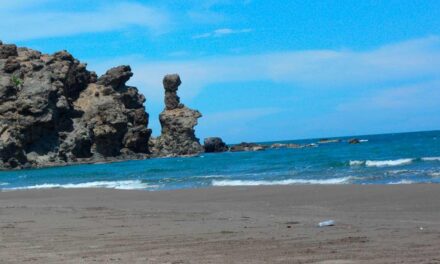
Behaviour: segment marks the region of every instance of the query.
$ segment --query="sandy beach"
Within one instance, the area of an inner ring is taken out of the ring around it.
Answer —
[[[386,186],[337,185],[333,186],[282,186],[218,188],[154,192],[94,189],[48,190],[13,191],[0,193],[0,263],[329,263],[440,263],[440,185],[390,185]],[[336,226],[320,228],[316,224],[327,219],[335,219]]]

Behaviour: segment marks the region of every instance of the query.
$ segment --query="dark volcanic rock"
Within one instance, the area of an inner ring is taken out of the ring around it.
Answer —
[[[166,110],[173,110],[178,108],[182,108],[185,106],[184,105],[180,103],[180,99],[177,95],[177,90],[181,83],[180,76],[176,74],[166,75],[163,81],[163,83],[165,91],[165,104]]]
[[[261,151],[266,149],[266,147],[262,145],[254,143],[250,143],[242,142],[242,143],[235,145],[231,146],[230,149],[231,152],[248,151]]]
[[[40,52],[24,48],[18,48],[14,45],[4,45],[0,43],[0,168],[38,167],[43,166],[68,164],[78,162],[92,162],[146,157],[149,152],[147,144],[152,130],[148,129],[148,115],[144,109],[145,98],[133,87],[124,85],[132,74],[129,66],[121,66],[112,69],[98,79],[95,73],[87,70],[86,65],[81,63],[65,50],[51,55],[41,54]]]
[[[204,149],[206,153],[223,152],[225,152],[229,150],[228,146],[224,143],[222,139],[218,137],[209,137],[204,140]]]
[[[321,139],[317,142],[320,144],[325,144],[334,143],[338,143],[342,140],[338,139],[329,139],[325,138],[327,139]]]
[[[360,142],[360,140],[356,138],[352,138],[354,139],[349,139],[348,143],[351,144],[359,144]]]
[[[0,43],[0,59],[6,59],[13,56],[17,56],[18,54],[16,45],[10,44],[6,44]]]
[[[270,144],[270,148],[274,149],[291,148],[293,149],[298,148],[302,148],[306,146],[292,143],[288,144],[279,143],[275,143],[271,145]]]
[[[165,93],[165,110],[160,114],[159,118],[162,128],[161,135],[151,142],[153,154],[157,156],[170,156],[193,155],[203,152],[203,148],[200,144],[198,138],[196,138],[194,128],[197,124],[197,120],[202,116],[199,111],[190,109],[180,103],[180,99],[177,95],[177,89],[181,83],[180,78],[177,74],[164,76],[163,82]]]

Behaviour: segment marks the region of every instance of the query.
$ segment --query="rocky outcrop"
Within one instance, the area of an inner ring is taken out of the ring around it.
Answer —
[[[230,149],[231,152],[252,151],[262,151],[266,149],[267,148],[266,146],[254,143],[250,143],[242,142],[242,143],[235,145],[231,146]]]
[[[271,145],[270,146],[271,149],[275,149],[292,148],[290,149],[302,148],[306,146],[292,143],[288,144],[279,143],[275,143]]]
[[[337,143],[341,142],[341,140],[339,139],[330,139],[324,138],[326,139],[321,139],[317,142],[320,144],[324,144]]]
[[[70,164],[78,162],[93,162],[148,157],[148,142],[151,132],[148,128],[148,115],[144,109],[145,99],[136,89],[125,84],[133,74],[129,66],[120,66],[112,69],[98,79],[96,74],[87,70],[85,64],[81,63],[65,50],[51,55],[43,54],[37,51],[25,48],[18,48],[14,45],[6,45],[0,42],[0,168],[15,168]]]
[[[228,146],[224,143],[222,139],[218,137],[209,137],[204,140],[204,149],[206,153],[212,153],[225,152],[229,150]]]
[[[359,139],[355,138],[351,138],[353,139],[349,139],[348,142],[350,144],[360,144],[361,143]]]
[[[180,99],[177,95],[177,90],[181,83],[180,77],[176,74],[166,75],[163,80],[163,83],[165,91],[165,110],[160,114],[159,118],[162,129],[161,134],[158,138],[154,139],[151,143],[153,153],[157,156],[171,156],[194,155],[203,152],[203,147],[199,144],[199,139],[195,136],[195,132],[194,128],[197,124],[197,120],[202,116],[199,111],[190,109],[180,103]]]

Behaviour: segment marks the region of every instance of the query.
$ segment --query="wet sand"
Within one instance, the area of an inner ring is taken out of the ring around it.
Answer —
[[[340,185],[336,186],[283,186],[218,188],[156,192],[91,189],[71,190],[37,190],[0,192],[0,263],[262,263],[440,263],[440,185],[401,185],[377,186]],[[331,227],[317,228],[318,221],[334,218],[336,225]]]

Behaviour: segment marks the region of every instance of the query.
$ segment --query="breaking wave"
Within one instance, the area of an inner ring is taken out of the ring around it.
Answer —
[[[417,182],[415,182],[410,180],[406,180],[404,179],[402,180],[393,182],[387,183],[391,185],[406,184],[413,184]]]
[[[155,187],[142,182],[142,181],[138,180],[127,180],[125,181],[98,181],[82,183],[72,184],[74,183],[64,184],[51,184],[49,183],[30,186],[10,188],[5,188],[8,190],[21,190],[44,189],[62,189],[85,188],[103,188],[125,190],[141,190],[150,188]]]
[[[351,177],[345,177],[341,178],[335,178],[319,180],[311,179],[293,179],[274,181],[268,181],[258,180],[254,181],[250,180],[216,180],[212,181],[212,186],[252,186],[275,185],[289,185],[300,184],[298,185],[305,184],[345,184],[350,182]]]
[[[440,157],[423,157],[425,158],[421,158],[421,160],[426,161],[440,161]]]
[[[349,162],[350,166],[360,166],[364,165],[368,167],[384,167],[397,166],[406,165],[411,163],[415,160],[414,159],[409,158],[405,159],[387,160],[368,160],[364,161],[354,160]]]
[[[349,165],[352,166],[357,166],[376,167],[387,167],[396,166],[407,165],[412,163],[415,161],[426,161],[430,162],[435,161],[440,161],[440,157],[424,157],[420,158],[416,158],[418,159],[410,158],[406,158],[391,160],[353,160],[349,161]]]
[[[376,161],[367,160],[364,164],[368,167],[379,167],[394,166],[398,166],[405,165],[409,164],[413,162],[413,159],[398,159],[394,160]]]

